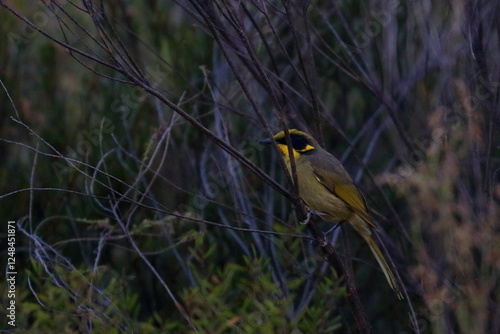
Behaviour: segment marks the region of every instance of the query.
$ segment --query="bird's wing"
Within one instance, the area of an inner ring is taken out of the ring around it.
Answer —
[[[368,224],[375,229],[377,228],[370,216],[368,214],[366,204],[359,190],[345,170],[342,167],[342,174],[336,171],[339,168],[333,168],[334,166],[331,168],[326,169],[320,168],[314,168],[313,172],[317,180],[332,193],[343,201]],[[337,164],[341,167],[340,163]]]

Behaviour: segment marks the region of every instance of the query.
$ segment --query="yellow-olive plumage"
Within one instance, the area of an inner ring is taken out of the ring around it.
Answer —
[[[380,266],[391,288],[397,293],[398,297],[402,299],[402,295],[394,275],[384,256],[372,236],[371,228],[377,228],[368,213],[365,200],[349,175],[342,165],[336,158],[321,147],[313,137],[304,132],[293,129],[289,129],[291,146],[295,162],[299,195],[309,208],[317,212],[322,219],[327,221],[348,222],[366,241]],[[274,138],[288,168],[291,174],[291,166],[289,150],[283,130],[274,136]],[[262,142],[271,143],[270,139]]]

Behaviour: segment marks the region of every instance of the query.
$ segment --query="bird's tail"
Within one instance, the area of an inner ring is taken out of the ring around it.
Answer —
[[[363,238],[367,243],[376,259],[384,274],[390,286],[396,293],[399,299],[404,299],[403,295],[400,289],[399,290],[399,285],[392,270],[374,239],[369,227],[366,222],[364,222],[360,216],[354,215],[356,216],[351,223],[356,230]]]

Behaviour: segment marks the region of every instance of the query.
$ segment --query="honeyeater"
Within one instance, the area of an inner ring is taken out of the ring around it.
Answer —
[[[403,298],[394,274],[373,237],[371,229],[377,228],[368,213],[366,203],[361,193],[343,166],[336,158],[321,147],[313,137],[306,133],[295,129],[289,129],[291,151],[294,157],[299,196],[309,208],[325,221],[334,222],[347,222],[359,233],[369,246],[384,274],[390,286],[397,294],[399,298]],[[273,137],[282,155],[290,173],[292,173],[291,160],[285,134],[282,130]],[[263,139],[261,143],[274,143],[269,139]]]

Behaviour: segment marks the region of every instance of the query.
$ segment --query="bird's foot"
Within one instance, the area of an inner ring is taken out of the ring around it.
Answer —
[[[319,247],[326,247],[328,244],[327,238],[325,237],[323,239],[323,243],[319,245],[321,246]]]
[[[298,222],[303,225],[307,225],[310,221],[313,215],[314,214],[318,214],[320,213],[308,207],[306,207],[307,213],[306,219],[304,221]]]

